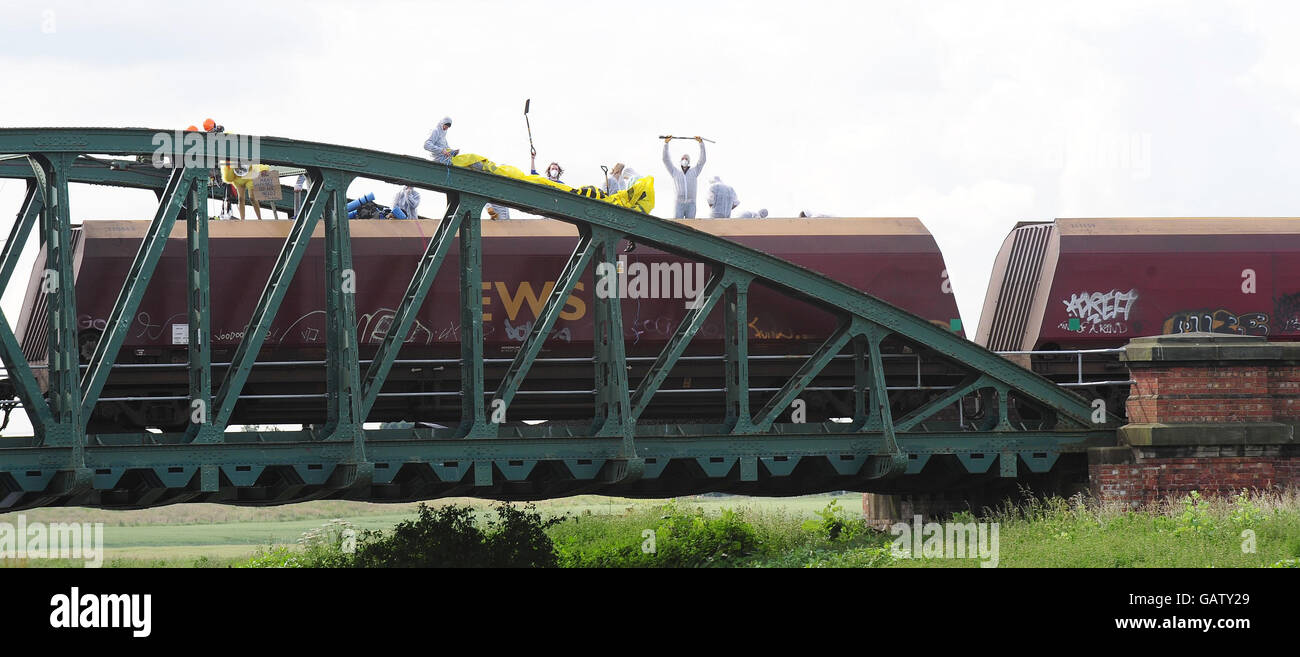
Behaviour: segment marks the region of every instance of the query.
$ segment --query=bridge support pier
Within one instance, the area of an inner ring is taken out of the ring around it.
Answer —
[[[1126,405],[1130,422],[1118,430],[1118,446],[1089,449],[1089,476],[1093,494],[1100,499],[1138,506],[1167,497],[1181,497],[1195,490],[1204,495],[1226,495],[1246,489],[1265,490],[1300,486],[1300,446],[1294,437],[1300,422],[1300,344],[1270,343],[1263,337],[1197,333],[1139,338],[1129,342],[1124,359],[1135,382]]]
[[[917,515],[925,522],[942,521],[959,512],[983,513],[985,509],[995,506],[1003,500],[1005,491],[987,491],[976,488],[957,491],[946,491],[927,493],[886,494],[863,493],[863,510],[865,523],[878,530],[887,531],[896,523],[912,523]]]

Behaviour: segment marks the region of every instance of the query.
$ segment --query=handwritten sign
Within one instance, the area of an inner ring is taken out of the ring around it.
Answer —
[[[277,201],[282,199],[282,191],[279,179],[271,170],[261,172],[254,181],[254,187],[256,198],[261,201]]]

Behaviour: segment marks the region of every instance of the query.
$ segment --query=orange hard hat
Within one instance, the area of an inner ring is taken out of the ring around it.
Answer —
[[[217,126],[214,120],[210,118],[206,118],[203,124],[205,131],[211,131]]]
[[[197,131],[199,130],[195,125],[191,125],[186,129],[187,133],[189,131]]]

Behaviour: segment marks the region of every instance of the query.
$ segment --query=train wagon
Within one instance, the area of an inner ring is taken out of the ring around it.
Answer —
[[[1287,218],[1104,218],[1021,223],[1010,232],[996,258],[975,340],[994,351],[1066,351],[1122,348],[1131,338],[1172,333],[1203,332],[1266,336],[1273,340],[1300,340],[1300,220]],[[1120,380],[1128,379],[1116,353],[1085,354],[1081,369],[1074,356],[1035,355],[1032,360],[1034,369],[1060,382]],[[1097,393],[1119,401],[1128,390],[1125,386],[1104,387]]]
[[[821,272],[951,330],[964,332],[949,286],[943,257],[925,227],[915,218],[695,220],[685,223]],[[180,429],[188,420],[184,226],[176,225],[134,318],[116,364],[112,371],[91,420],[92,430]],[[324,422],[325,294],[322,228],[318,229],[284,299],[232,418],[235,424]],[[541,220],[484,221],[482,286],[485,376],[490,391],[531,329],[579,237],[572,224]],[[378,422],[454,423],[460,414],[458,246],[452,246],[369,419]],[[292,223],[281,221],[215,221],[210,224],[211,336],[214,381],[220,383]],[[438,228],[436,220],[356,220],[351,225],[357,327],[362,359],[371,358],[387,333],[421,253]],[[701,293],[712,263],[694,263],[639,245],[620,257],[619,273],[629,278],[622,308],[630,380],[634,386],[684,318],[692,295]],[[592,267],[568,300],[511,410],[511,419],[592,417]],[[836,327],[833,315],[755,284],[749,293],[752,402],[760,404]],[[82,361],[92,354],[149,222],[91,219],[74,228],[75,289]],[[714,311],[645,414],[644,418],[692,418],[722,406],[722,311]],[[851,413],[852,362],[841,359],[826,370],[808,396],[810,419]],[[38,289],[44,254],[35,263],[16,332],[26,357],[38,368],[46,362],[45,314]],[[886,363],[891,381],[904,387],[926,374],[906,345],[895,345]],[[647,277],[638,296],[631,293],[635,277]]]

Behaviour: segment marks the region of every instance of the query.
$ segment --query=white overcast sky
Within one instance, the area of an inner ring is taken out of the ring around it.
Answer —
[[[1300,6],[1278,2],[722,2],[657,0],[647,3],[575,2],[247,2],[0,2],[0,126],[186,127],[211,116],[234,132],[299,138],[415,154],[438,117],[452,115],[451,146],[526,167],[528,142],[521,109],[527,97],[540,162],[561,161],[568,182],[595,183],[602,165],[620,161],[660,179],[658,215],[671,213],[671,185],[664,176],[657,134],[700,135],[713,139],[704,176],[720,175],[737,189],[743,209],[767,207],[774,216],[793,216],[802,208],[838,216],[917,216],[943,249],[963,317],[973,334],[996,249],[1015,222],[1067,216],[1295,216],[1300,193],[1290,179],[1300,152]],[[73,192],[73,219],[151,217],[151,193],[95,190]],[[0,207],[18,211],[21,184],[0,182]],[[4,301],[12,319],[17,300],[11,292]]]

